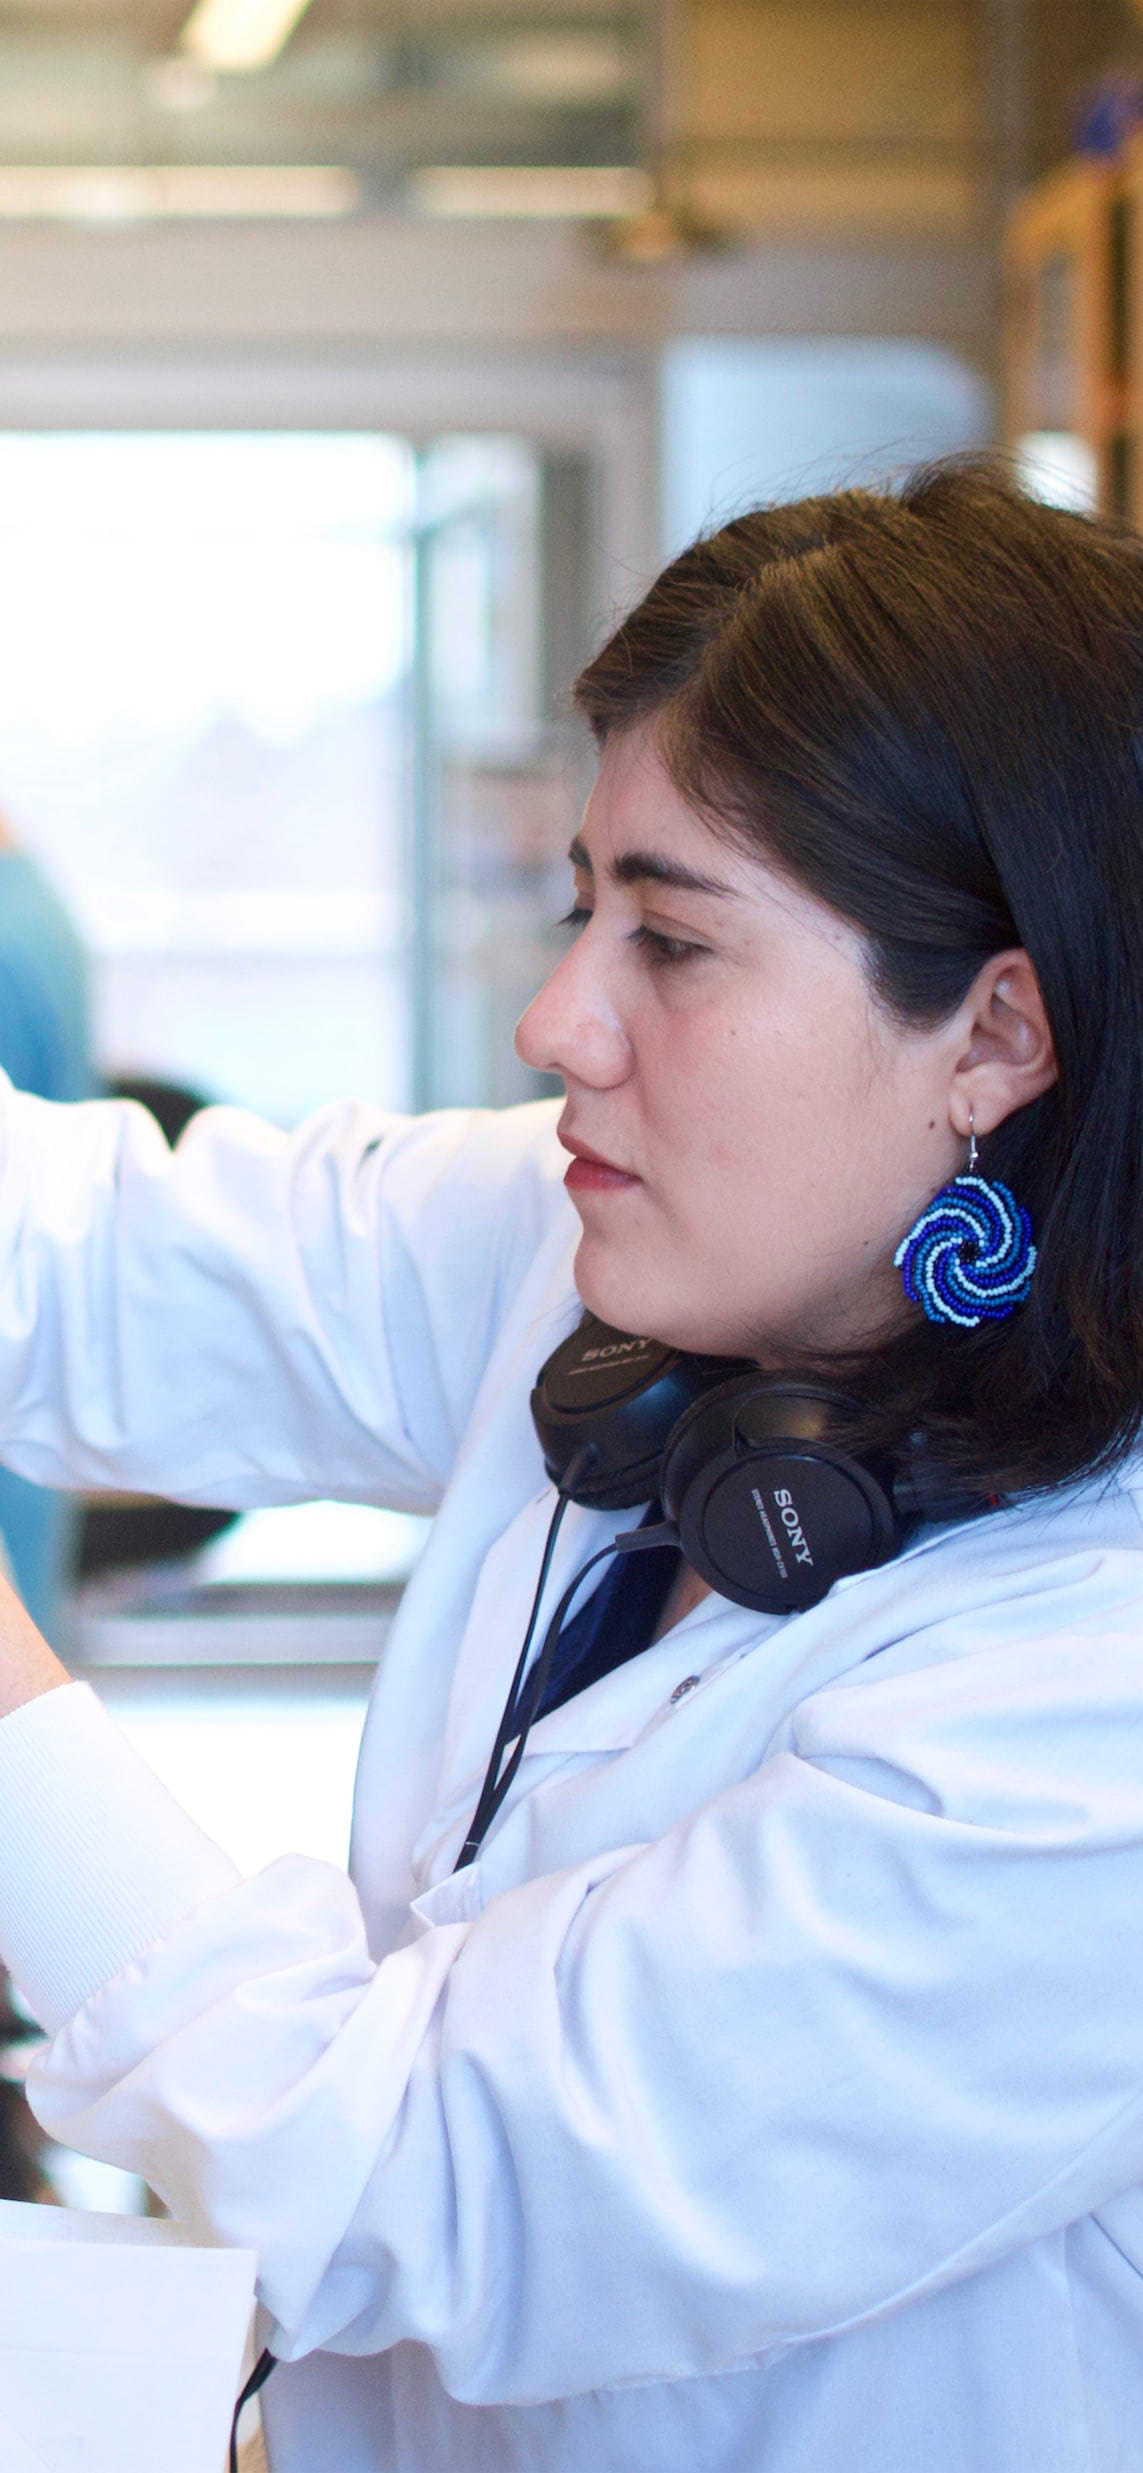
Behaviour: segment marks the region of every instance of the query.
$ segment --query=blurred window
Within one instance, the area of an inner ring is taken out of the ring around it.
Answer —
[[[575,577],[545,573],[546,458],[527,438],[451,437],[420,450],[405,437],[350,434],[12,434],[0,435],[0,676],[0,804],[64,893],[94,953],[98,1048],[105,1070],[184,1081],[290,1124],[322,1101],[348,1093],[388,1105],[523,1096],[533,1085],[511,1058],[510,1021],[543,971],[553,850],[566,840],[580,782],[547,706],[545,610],[579,591]]]

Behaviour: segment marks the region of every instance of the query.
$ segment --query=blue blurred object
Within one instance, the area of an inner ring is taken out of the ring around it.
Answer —
[[[1143,121],[1143,75],[1120,71],[1103,77],[1081,91],[1072,107],[1071,120],[1072,142],[1075,152],[1101,159],[1111,159],[1118,155],[1125,141]]]
[[[70,1102],[93,1094],[87,956],[65,908],[36,863],[20,849],[0,845],[0,1065],[18,1087],[54,1101]],[[55,1639],[60,1597],[70,1558],[78,1510],[72,1498],[39,1488],[0,1466],[0,1526],[19,1594],[49,1641]]]

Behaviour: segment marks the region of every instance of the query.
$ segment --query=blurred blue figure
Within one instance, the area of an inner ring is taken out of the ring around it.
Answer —
[[[57,1102],[74,1101],[93,1095],[87,955],[65,909],[37,864],[12,842],[0,820],[0,1065],[18,1087]],[[36,1622],[54,1644],[57,1639],[59,1606],[78,1518],[78,1506],[72,1498],[42,1489],[0,1467],[0,1526],[18,1591]]]

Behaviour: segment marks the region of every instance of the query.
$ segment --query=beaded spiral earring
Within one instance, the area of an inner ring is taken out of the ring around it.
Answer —
[[[985,1320],[1006,1319],[1029,1295],[1037,1258],[1029,1215],[1003,1183],[977,1174],[977,1144],[970,1117],[970,1155],[966,1171],[944,1186],[915,1222],[894,1254],[908,1300],[920,1305],[928,1320],[972,1329]]]

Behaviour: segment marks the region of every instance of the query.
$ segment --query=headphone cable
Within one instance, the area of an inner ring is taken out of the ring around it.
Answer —
[[[244,2385],[237,2399],[232,2420],[229,2446],[228,2473],[238,2473],[238,2427],[241,2414],[247,2404],[265,2384],[276,2365],[276,2358],[267,2347],[260,2355],[251,2374]]]
[[[575,1462],[565,1477],[550,1529],[529,1624],[473,1816],[453,1873],[471,1864],[517,1773],[532,1725],[539,1711],[567,1613],[586,1575],[599,1563],[611,1556],[678,1546],[678,1532],[670,1521],[619,1534],[580,1567],[565,1590],[551,1618],[538,1656],[521,1692],[527,1658],[556,1539],[572,1483],[579,1480]],[[503,1769],[499,1766],[512,1739],[515,1745]]]

